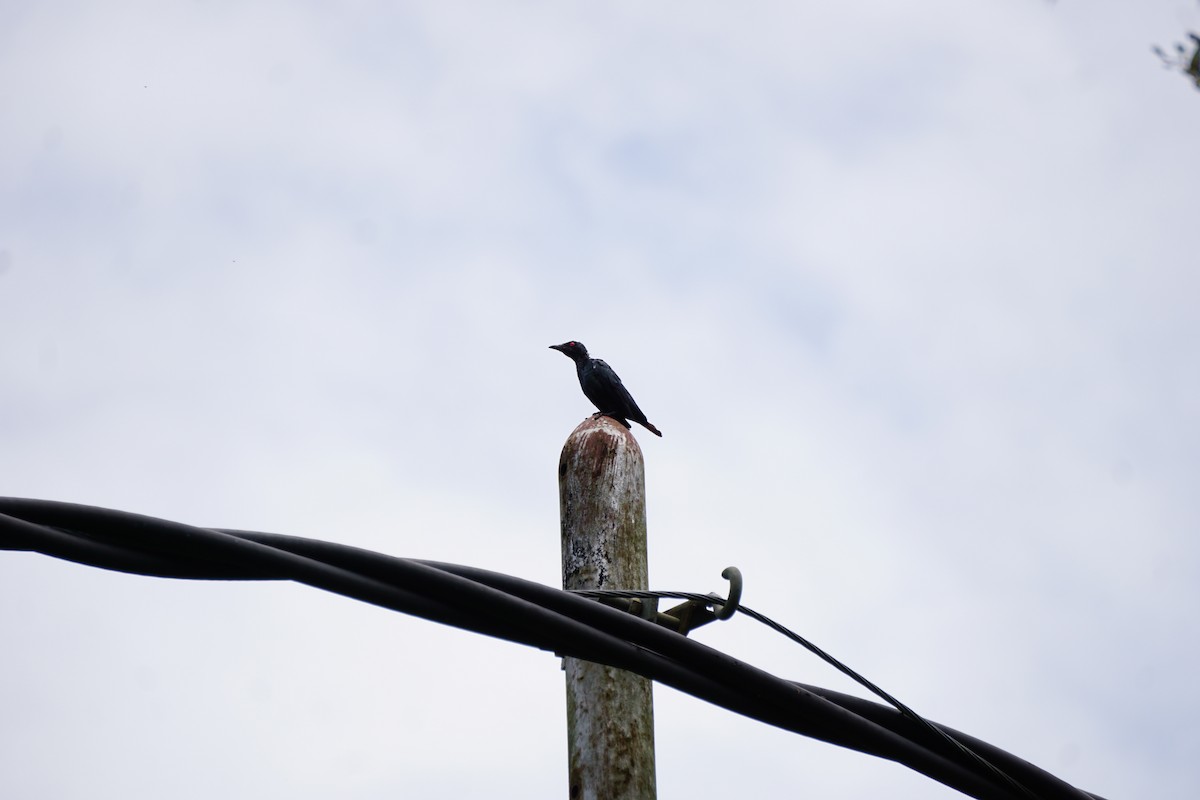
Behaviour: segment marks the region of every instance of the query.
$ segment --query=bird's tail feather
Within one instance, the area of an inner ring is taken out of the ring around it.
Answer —
[[[662,433],[652,424],[648,422],[640,422],[639,420],[639,424],[646,428],[650,431],[657,436],[662,437]]]

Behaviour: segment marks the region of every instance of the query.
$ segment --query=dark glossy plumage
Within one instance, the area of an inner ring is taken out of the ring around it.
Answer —
[[[562,344],[550,346],[571,358],[575,363],[581,387],[585,395],[599,410],[598,415],[608,416],[621,422],[626,428],[630,427],[629,420],[636,422],[661,437],[661,432],[649,422],[628,391],[617,374],[603,360],[591,358],[584,344],[574,341],[570,341]]]

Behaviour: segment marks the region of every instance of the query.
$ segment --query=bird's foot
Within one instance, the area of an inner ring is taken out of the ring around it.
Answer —
[[[595,420],[602,416],[605,416],[618,422],[628,429],[632,429],[630,423],[622,417],[614,413],[608,412],[597,412],[591,415],[591,419]]]

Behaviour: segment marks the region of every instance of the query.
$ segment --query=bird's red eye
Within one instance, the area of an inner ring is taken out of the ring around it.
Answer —
[[[577,345],[577,343],[573,341],[571,342],[569,342],[568,345],[570,347],[576,347]]]

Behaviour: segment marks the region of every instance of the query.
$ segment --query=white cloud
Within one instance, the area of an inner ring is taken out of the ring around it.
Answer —
[[[747,573],[746,603],[796,627],[931,717],[981,736],[1105,796],[1193,797],[1191,766],[1190,610],[1197,606],[1197,397],[1193,187],[1199,102],[1185,80],[1160,70],[1148,48],[1178,35],[1178,3],[1016,4],[689,5],[313,7],[208,3],[9,8],[0,37],[0,289],[0,423],[3,493],[106,505],[188,522],[294,533],[557,581],[555,460],[565,434],[590,409],[552,343],[578,337],[615,366],[665,437],[645,442],[654,586],[719,590],[719,569],[733,562]],[[16,655],[5,661],[0,786],[6,796],[195,796],[286,788],[289,795],[539,796],[565,785],[560,675],[552,656],[393,616],[298,587],[179,584],[100,573],[28,555],[3,554],[0,627]],[[950,797],[953,793],[903,769],[751,724],[663,689],[658,694],[659,783],[664,795],[771,794],[795,785],[829,797]],[[846,689],[840,677],[745,622],[704,629],[699,638],[788,677]]]

